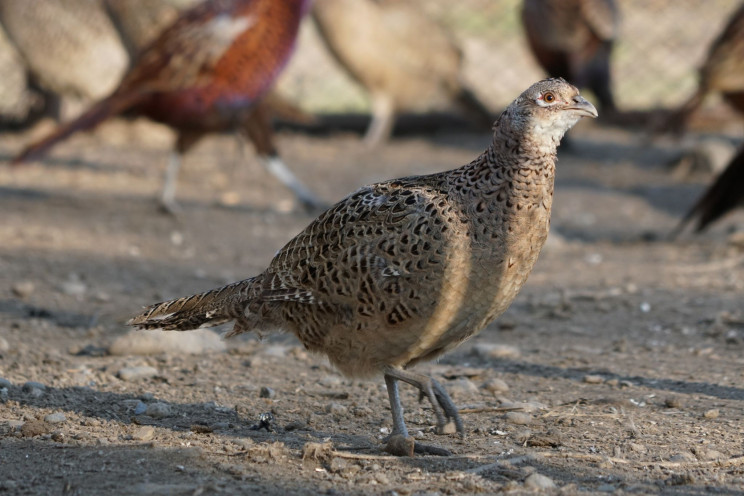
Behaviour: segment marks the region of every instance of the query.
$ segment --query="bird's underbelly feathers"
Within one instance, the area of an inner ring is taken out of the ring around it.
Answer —
[[[344,373],[354,376],[366,376],[377,372],[385,365],[404,366],[431,359],[455,347],[479,331],[507,309],[525,282],[535,263],[548,231],[549,212],[543,208],[517,219],[509,225],[500,226],[504,234],[503,242],[485,243],[465,237],[453,240],[447,250],[447,260],[434,287],[430,288],[429,297],[423,300],[426,304],[416,308],[417,313],[402,326],[392,326],[379,322],[357,332],[340,325],[328,333],[323,352],[330,348],[345,349],[344,353],[328,353],[337,367]]]

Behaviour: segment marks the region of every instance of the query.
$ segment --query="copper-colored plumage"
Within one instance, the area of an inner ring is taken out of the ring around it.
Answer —
[[[15,159],[17,163],[40,157],[59,141],[78,131],[91,129],[110,117],[123,113],[142,115],[172,127],[178,134],[176,149],[180,157],[207,133],[239,129],[251,137],[269,169],[293,189],[304,204],[315,207],[318,202],[291,174],[281,162],[275,148],[261,136],[255,136],[256,123],[267,119],[265,112],[256,104],[269,89],[289,59],[308,0],[209,0],[181,14],[175,23],[165,30],[146,48],[112,94],[94,105],[79,118],[61,126],[48,137],[30,146]],[[179,161],[174,159],[169,167],[162,201],[167,207],[174,204],[174,181]],[[262,133],[271,126],[264,122]]]
[[[470,164],[447,172],[403,178],[363,187],[322,214],[277,253],[267,269],[259,275],[219,289],[149,307],[128,323],[142,329],[186,330],[235,321],[231,335],[247,332],[290,331],[310,350],[325,353],[338,369],[351,377],[384,374],[390,395],[395,435],[407,436],[397,389],[398,379],[420,388],[433,405],[440,431],[451,418],[460,434],[465,433],[456,408],[442,386],[431,378],[405,370],[420,361],[430,360],[459,345],[506,310],[526,280],[547,237],[552,200],[556,149],[564,133],[583,116],[597,116],[595,108],[580,96],[576,88],[557,78],[536,83],[518,97],[495,123],[492,145]]]
[[[598,98],[601,109],[614,110],[615,104],[611,86],[610,56],[619,28],[619,18],[617,6],[614,0],[524,0],[522,12],[522,20],[531,50],[540,64],[550,76],[564,78],[573,84],[590,89]]]

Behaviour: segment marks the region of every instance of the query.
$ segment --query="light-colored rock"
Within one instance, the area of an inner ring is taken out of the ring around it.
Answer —
[[[140,441],[149,441],[154,437],[155,433],[155,429],[151,426],[141,426],[135,430],[132,434],[132,439]]]
[[[140,366],[138,367],[125,367],[121,369],[117,372],[117,376],[122,380],[127,381],[134,381],[142,379],[156,376],[159,372],[154,367],[148,366]]]
[[[348,412],[348,408],[340,403],[333,402],[325,405],[325,411],[330,414],[334,416],[345,416]]]
[[[36,398],[40,398],[44,394],[46,390],[46,386],[42,383],[31,381],[27,381],[22,387],[22,391]]]
[[[167,417],[172,416],[172,410],[169,404],[159,402],[149,404],[145,413],[147,415],[154,418],[163,418]]]
[[[517,347],[509,345],[488,343],[479,343],[473,346],[473,353],[480,358],[484,360],[499,359],[507,359],[518,358],[520,355],[520,351]]]
[[[540,490],[556,488],[556,484],[548,477],[538,473],[533,473],[526,478],[524,484],[526,488]]]
[[[585,375],[583,378],[583,382],[589,384],[600,384],[604,382],[604,378],[602,376],[596,375]]]
[[[14,296],[19,298],[24,299],[28,298],[33,292],[35,288],[33,282],[29,281],[20,281],[15,283],[11,286],[11,290]]]
[[[510,389],[507,383],[500,379],[496,378],[488,381],[484,383],[482,387],[487,391],[492,392],[490,393],[496,394],[506,392]]]
[[[526,413],[520,412],[506,412],[505,419],[508,423],[518,425],[527,425],[531,424],[533,420],[532,416]]]
[[[455,397],[464,396],[478,393],[478,387],[470,380],[464,377],[462,377],[453,381],[448,384],[447,388],[450,394]]]
[[[10,350],[10,346],[7,340],[4,338],[0,336],[0,353],[4,353],[9,351]]]
[[[60,412],[54,412],[56,413],[49,414],[44,417],[44,421],[48,423],[53,424],[62,423],[66,421],[67,419],[64,413]]]
[[[223,352],[226,348],[224,341],[213,331],[206,329],[200,329],[188,332],[146,331],[131,331],[115,340],[111,345],[108,350],[111,355],[149,355],[165,353],[188,354],[200,354],[212,352]]]
[[[711,410],[707,410],[704,414],[704,417],[708,419],[715,419],[719,417],[720,413],[721,412],[717,409],[709,409]]]

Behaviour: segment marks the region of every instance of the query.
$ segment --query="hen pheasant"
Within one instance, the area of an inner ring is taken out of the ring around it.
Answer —
[[[14,45],[23,58],[36,85],[46,91],[50,109],[56,118],[69,116],[74,108],[105,96],[115,89],[126,70],[129,61],[116,30],[98,1],[78,0],[12,1],[0,1],[0,21]]]
[[[50,135],[31,145],[15,158],[15,164],[40,157],[57,143],[78,131],[91,129],[110,117],[124,113],[146,116],[177,130],[176,153],[172,154],[160,200],[167,210],[175,210],[175,183],[181,157],[205,135],[212,132],[238,130],[247,135],[256,146],[258,155],[267,169],[292,190],[307,208],[318,208],[321,204],[282,162],[271,138],[271,127],[265,107],[256,104],[269,89],[291,56],[301,20],[310,0],[209,0],[185,12],[144,50],[118,87],[110,96],[98,102],[78,118],[61,126]]]
[[[456,108],[486,129],[493,119],[487,107],[478,100],[462,79],[462,53],[448,33],[418,9],[397,0],[314,0],[312,15],[329,50],[354,79],[370,92],[372,103],[372,120],[366,132],[365,141],[368,145],[373,146],[385,141],[392,131],[396,113],[402,111],[418,112]]]
[[[489,147],[471,163],[453,170],[429,175],[408,177],[363,187],[327,210],[279,251],[262,274],[209,292],[153,305],[127,323],[141,329],[187,330],[235,321],[229,336],[251,331],[260,333],[278,330],[293,332],[310,351],[325,353],[341,372],[353,378],[384,374],[392,410],[394,438],[408,437],[398,390],[398,380],[415,386],[431,401],[440,433],[450,419],[462,436],[465,432],[458,411],[446,391],[437,381],[406,369],[420,361],[431,360],[462,343],[506,310],[526,280],[547,237],[553,194],[556,150],[564,133],[583,116],[597,117],[596,109],[563,79],[548,79],[534,84],[511,103],[494,124],[494,137]]]
[[[581,88],[586,87],[596,95],[601,109],[611,111],[616,108],[611,86],[610,56],[619,28],[619,16],[615,0],[524,0],[522,12],[522,20],[530,47],[537,60],[549,75],[555,77],[562,77]]]
[[[698,89],[667,121],[664,130],[670,130],[679,134],[683,131],[689,118],[700,106],[708,94],[712,92],[719,92],[728,103],[740,113],[744,114],[744,2],[731,16],[723,30],[711,45],[706,59],[699,71]]]

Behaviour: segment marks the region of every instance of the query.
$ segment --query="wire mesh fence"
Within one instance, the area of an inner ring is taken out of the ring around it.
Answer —
[[[741,4],[741,0],[617,0],[620,16],[619,30],[611,60],[615,97],[620,109],[638,110],[679,105],[693,90],[697,83],[697,68],[701,65],[711,42],[721,30],[734,10]],[[502,108],[517,94],[532,82],[546,75],[528,47],[521,18],[522,0],[356,0],[376,2],[382,5],[399,4],[412,5],[420,15],[432,18],[449,33],[462,50],[464,58],[462,75],[482,101],[495,111]],[[332,57],[323,43],[313,22],[309,17],[301,32],[296,54],[279,82],[279,90],[286,97],[309,111],[327,113],[368,111],[370,107],[370,96]],[[0,111],[17,108],[22,92],[17,86],[23,82],[14,72],[13,84],[0,84]],[[163,0],[176,3],[180,6],[193,4],[193,0]],[[5,66],[16,62],[10,61],[2,67],[5,74],[12,74]],[[420,36],[424,38],[430,34],[423,31]],[[0,60],[9,59],[0,55]]]
[[[740,0],[618,0],[620,25],[611,60],[615,95],[619,108],[641,110],[656,107],[670,107],[680,104],[697,86],[697,71],[704,59],[710,44],[726,23],[730,15],[741,4]],[[546,76],[529,50],[521,20],[522,0],[401,0],[415,5],[422,13],[434,19],[451,33],[464,52],[464,76],[482,99],[495,109],[503,108],[514,96],[535,80]],[[363,110],[369,106],[364,91],[343,74],[341,69],[324,53],[313,27],[308,24],[303,32],[298,53],[281,85],[294,98],[308,108],[316,111]]]

